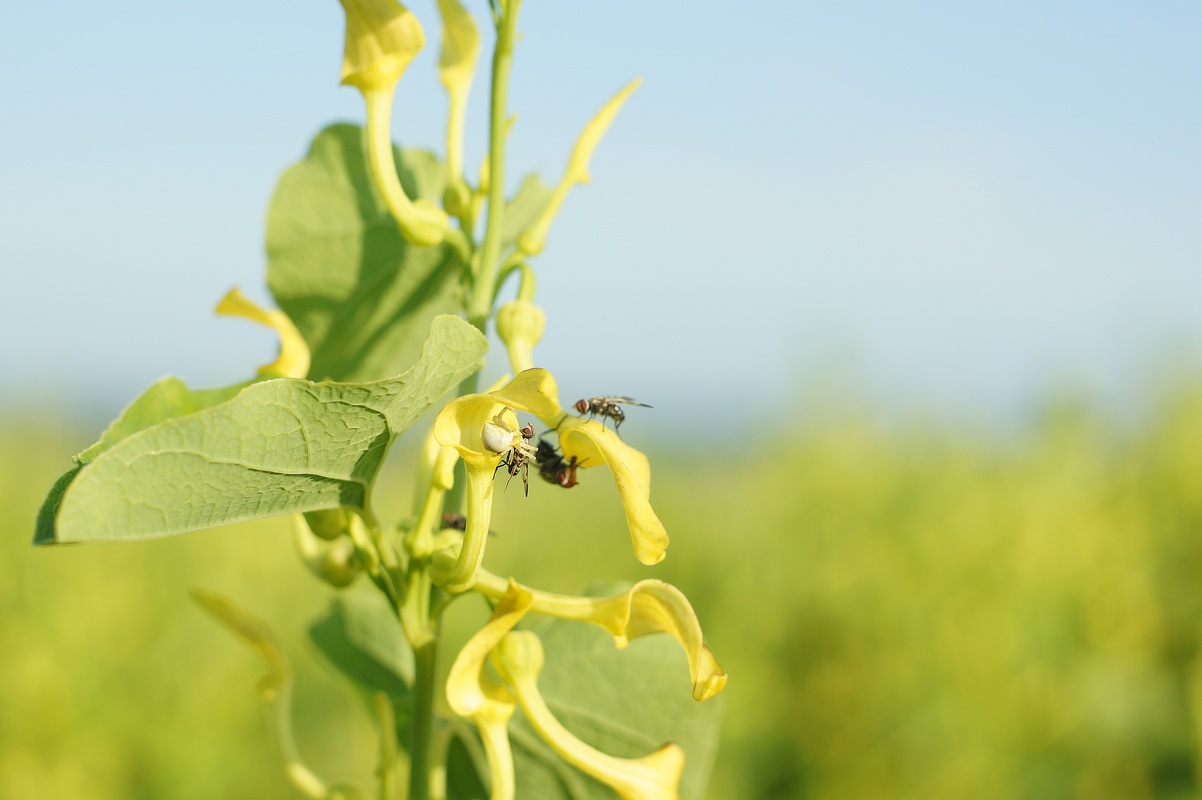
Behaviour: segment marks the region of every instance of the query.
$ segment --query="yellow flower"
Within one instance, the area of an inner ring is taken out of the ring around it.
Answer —
[[[449,705],[456,714],[472,720],[480,732],[489,765],[492,800],[511,800],[514,796],[514,766],[508,738],[508,722],[516,708],[516,701],[511,692],[492,678],[486,667],[487,657],[505,635],[509,633],[530,607],[531,595],[511,581],[494,609],[489,622],[466,643],[451,668],[446,683],[446,694]]]
[[[463,133],[468,94],[480,48],[480,36],[472,17],[457,0],[438,0],[438,8],[443,21],[440,58],[438,64],[439,78],[448,92],[449,100],[447,135],[447,162],[448,185],[445,197],[448,210],[457,215],[468,212],[470,201],[470,192],[463,178]]]
[[[424,198],[414,202],[405,193],[397,174],[390,133],[393,94],[396,84],[411,61],[424,46],[424,34],[417,18],[396,0],[341,0],[347,19],[346,38],[341,83],[357,87],[364,96],[367,114],[366,131],[369,169],[375,187],[380,194],[406,240],[417,246],[430,246],[443,241],[448,236],[448,219],[445,212]]]
[[[624,800],[676,800],[685,758],[682,748],[674,743],[668,743],[646,756],[636,759],[619,758],[597,751],[574,736],[554,717],[542,697],[536,683],[544,661],[542,643],[532,631],[509,632],[492,651],[491,660],[499,675],[511,688],[527,720],[537,733],[558,755],[578,769],[610,787]]]
[[[638,582],[627,592],[609,597],[596,598],[561,595],[525,588],[530,597],[530,610],[562,619],[589,622],[602,628],[614,636],[616,645],[622,649],[634,638],[655,633],[668,633],[680,643],[687,656],[695,700],[702,701],[718,693],[727,684],[727,676],[708,647],[704,644],[700,625],[689,601],[679,589],[663,581],[651,579]],[[488,597],[502,598],[514,583],[482,569],[477,574],[474,589]]]
[[[536,368],[523,371],[503,387],[487,393],[461,396],[447,405],[434,421],[434,436],[441,445],[454,448],[464,461],[467,473],[467,527],[462,548],[451,565],[449,554],[435,561],[435,579],[446,591],[457,592],[469,588],[482,560],[491,512],[492,476],[504,453],[485,445],[485,427],[501,425],[510,442],[517,443],[518,429],[514,408],[537,416],[549,427],[558,429],[560,445],[566,459],[574,458],[582,469],[606,464],[610,469],[622,499],[636,557],[644,564],[655,564],[664,559],[668,542],[667,532],[649,504],[650,470],[646,456],[628,445],[599,422],[576,417],[561,409],[556,381],[545,369]]]
[[[341,0],[346,16],[346,37],[341,82],[345,85],[354,85],[362,90],[385,89],[391,91],[411,61],[424,48],[424,34],[418,19],[396,0]]]

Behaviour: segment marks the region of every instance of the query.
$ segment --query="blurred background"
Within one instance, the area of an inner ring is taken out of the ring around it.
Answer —
[[[535,170],[554,183],[582,124],[633,75],[646,79],[596,153],[592,184],[572,194],[536,267],[549,327],[537,356],[556,373],[565,397],[625,393],[656,406],[632,411],[622,434],[653,457],[656,508],[674,538],[667,562],[648,570],[632,562],[615,493],[597,479],[568,492],[505,493],[489,565],[537,586],[571,592],[595,577],[663,577],[687,591],[732,682],[711,798],[1194,798],[1202,795],[1202,368],[1202,223],[1202,6],[1187,3],[690,3],[525,4],[511,87],[510,181]],[[342,10],[332,3],[11,4],[0,10],[0,264],[7,289],[0,301],[0,553],[0,797],[142,798],[286,795],[253,686],[260,664],[186,600],[189,584],[225,592],[274,622],[297,664],[301,748],[327,773],[366,776],[373,765],[370,721],[305,640],[305,628],[329,597],[297,564],[285,524],[239,526],[133,546],[30,549],[34,515],[44,492],[131,398],[166,373],[203,387],[230,384],[273,356],[274,336],[210,311],[233,284],[264,302],[263,219],[276,179],[325,123],[363,118],[357,93],[338,87]],[[445,101],[434,75],[437,29],[433,2],[413,2],[431,43],[399,87],[393,137],[442,151]],[[403,440],[380,495],[386,517],[406,513],[409,488]],[[486,89],[475,86],[467,163],[481,162]]]

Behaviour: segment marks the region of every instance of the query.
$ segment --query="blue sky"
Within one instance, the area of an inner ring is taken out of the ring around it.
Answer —
[[[790,408],[802,382],[828,370],[857,373],[884,403],[1004,416],[1020,409],[1053,380],[1069,380],[1122,399],[1156,362],[1202,341],[1202,9],[1198,2],[598,3],[526,1],[512,83],[511,178],[534,170],[555,181],[578,130],[602,102],[634,75],[645,78],[592,161],[594,182],[571,196],[536,267],[550,325],[538,359],[557,372],[565,396],[624,393],[656,405],[657,426],[694,425],[700,414],[742,424],[756,410]],[[7,288],[0,306],[0,402],[114,413],[153,379],[174,373],[199,386],[232,383],[272,356],[273,338],[247,324],[213,317],[210,309],[231,285],[264,300],[263,219],[275,180],[325,123],[363,118],[357,93],[337,85],[343,31],[339,5],[276,2],[8,4],[0,13],[0,264]],[[437,30],[433,1],[413,3],[432,43],[403,80],[396,104],[394,138],[441,150],[445,102],[434,76]],[[468,164],[483,157],[484,83],[473,94]]]

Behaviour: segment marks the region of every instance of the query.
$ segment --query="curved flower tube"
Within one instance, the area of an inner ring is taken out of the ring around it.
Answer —
[[[398,81],[412,60],[425,47],[424,33],[417,18],[396,0],[341,0],[346,16],[346,33],[341,83],[359,88],[365,100],[367,116],[366,132],[369,167],[373,183],[393,215],[403,236],[414,245],[425,246],[441,243],[448,233],[448,221],[446,212],[425,200],[411,201],[397,177],[390,132],[393,95]]]
[[[531,598],[530,611],[562,619],[587,622],[601,627],[613,636],[617,647],[625,648],[633,638],[655,633],[668,633],[680,643],[688,659],[694,699],[702,702],[724,689],[728,679],[711,650],[704,644],[700,624],[689,601],[677,587],[659,580],[650,579],[637,582],[626,592],[608,597],[596,598],[554,594],[533,589],[524,589]],[[473,588],[488,597],[503,598],[515,583],[482,569],[478,572]]]
[[[215,310],[217,314],[244,318],[271,328],[280,336],[280,349],[278,358],[274,362],[258,367],[259,377],[278,377],[303,378],[307,376],[310,365],[310,351],[307,344],[289,317],[281,311],[262,308],[249,299],[237,288],[232,288],[219,302]]]
[[[511,686],[527,720],[545,742],[559,755],[578,769],[610,787],[624,800],[677,800],[679,781],[684,768],[685,758],[682,748],[674,743],[668,743],[648,755],[638,759],[619,758],[597,751],[574,736],[550,712],[538,689],[537,680],[543,665],[542,644],[534,632],[520,631],[507,634],[492,652],[491,661],[501,677]]]
[[[438,65],[439,78],[448,92],[449,104],[446,143],[446,161],[448,180],[446,203],[447,209],[457,216],[467,212],[470,202],[470,192],[463,178],[463,131],[469,90],[480,50],[480,35],[472,17],[457,0],[438,0],[438,7],[442,22],[441,49]]]
[[[495,681],[485,668],[488,655],[504,636],[509,633],[530,607],[531,595],[512,581],[495,608],[489,622],[466,643],[453,664],[447,678],[446,695],[451,709],[460,716],[473,720],[481,734],[489,766],[492,800],[513,800],[515,791],[514,765],[508,735],[508,721],[516,709],[516,701],[509,689]]]

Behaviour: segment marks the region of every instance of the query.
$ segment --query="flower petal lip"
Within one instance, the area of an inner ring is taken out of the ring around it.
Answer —
[[[353,85],[363,90],[391,89],[401,77],[408,65],[424,46],[424,33],[417,18],[396,0],[340,0],[346,15],[346,36],[341,81],[343,85]]]
[[[258,372],[261,376],[303,378],[307,376],[310,365],[310,352],[307,344],[289,317],[279,310],[262,308],[249,299],[237,288],[232,288],[219,302],[215,310],[217,314],[241,317],[271,328],[277,332],[280,338],[280,349],[278,357],[274,362],[259,367]]]
[[[650,505],[650,467],[646,455],[624,443],[618,435],[595,420],[584,420],[570,416],[562,420],[559,429],[559,442],[565,458],[576,457],[581,466],[591,467],[601,460],[609,466],[622,499],[636,557],[643,564],[652,565],[664,560],[669,542],[668,533]]]

